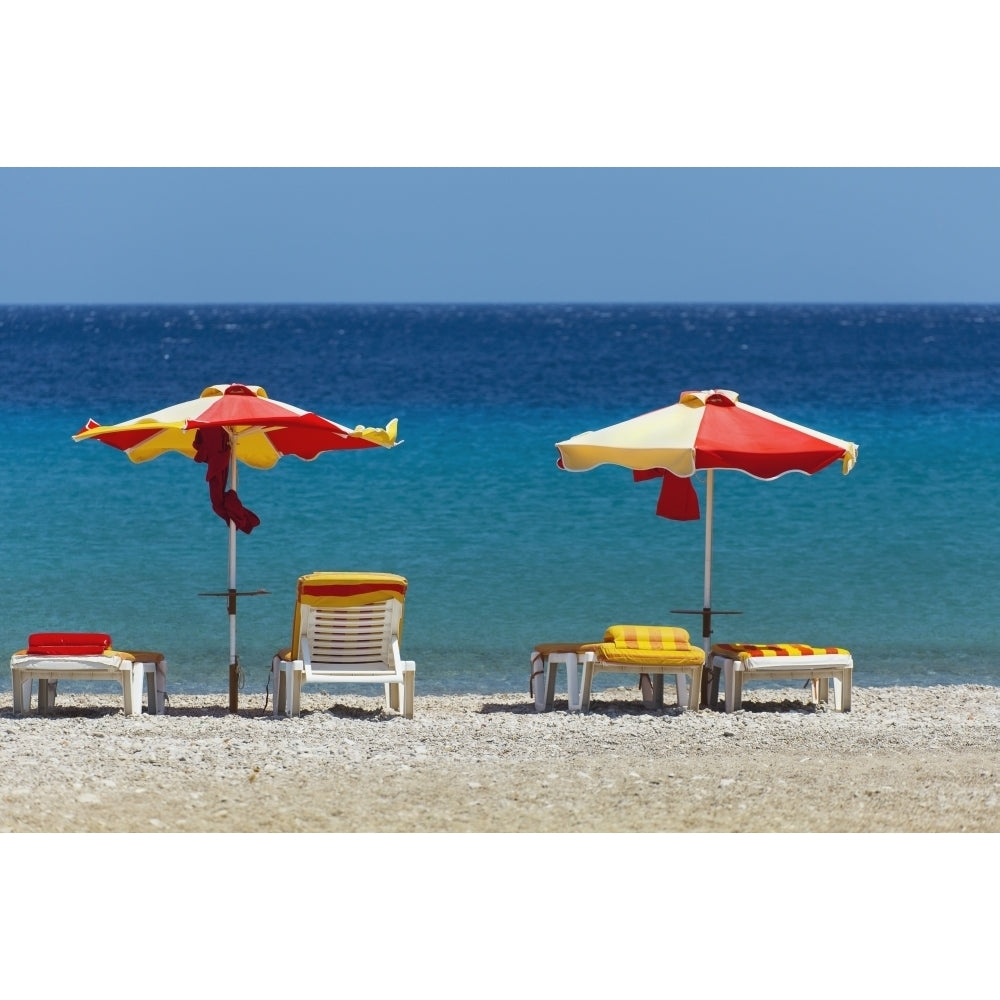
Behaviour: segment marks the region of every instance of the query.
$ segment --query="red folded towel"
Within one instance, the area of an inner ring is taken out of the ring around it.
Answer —
[[[29,636],[27,652],[30,655],[55,655],[68,656],[101,655],[111,648],[111,638],[109,634],[97,633],[64,632],[60,633],[36,633]]]

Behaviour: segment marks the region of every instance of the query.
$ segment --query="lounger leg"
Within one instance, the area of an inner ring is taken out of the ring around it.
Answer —
[[[742,691],[744,680],[744,671],[741,669],[734,669],[733,685],[734,693],[734,709],[742,709]]]
[[[663,709],[664,705],[664,676],[661,672],[652,676],[650,686],[650,697],[647,706],[653,709]]]
[[[286,698],[285,677],[284,672],[281,668],[281,661],[279,657],[275,656],[272,660],[271,676],[273,692],[273,716],[276,717],[285,711]]]
[[[167,664],[165,659],[156,664],[155,675],[155,686],[156,712],[159,716],[165,714],[165,709],[167,678]]]
[[[841,677],[834,679],[834,701],[836,710],[845,712],[850,711],[851,703],[852,669],[849,668],[842,671]]]
[[[156,699],[156,664],[153,662],[145,662],[141,664],[145,688],[147,714],[157,714]]]
[[[32,680],[30,676],[25,676],[22,671],[14,669],[12,675],[13,710],[15,714],[24,714],[30,711]]]
[[[580,699],[580,711],[586,713],[590,708],[592,683],[595,670],[595,656],[591,653],[584,656],[583,675],[582,687]]]
[[[398,712],[400,703],[400,684],[396,682],[384,684],[385,690],[386,704],[389,709]]]
[[[530,660],[530,671],[529,682],[530,694],[534,701],[536,712],[544,711],[545,705],[546,659],[533,649]]]
[[[289,680],[291,689],[289,693],[291,705],[291,716],[298,717],[300,713],[301,693],[304,671],[299,663],[295,663],[292,668]]]
[[[710,695],[708,707],[713,710],[718,710],[720,678],[720,670],[713,670],[711,674],[710,687]]]
[[[413,719],[414,703],[415,675],[415,662],[411,661],[408,664],[408,669],[404,669],[403,678],[403,714],[404,718]]]
[[[725,696],[725,712],[730,713],[742,707],[742,672],[737,669],[736,661],[727,659],[723,661]]]
[[[55,702],[57,681],[39,678],[38,685],[38,704],[37,706],[39,714],[43,713],[54,707]]]
[[[822,703],[825,705],[830,699],[830,689],[833,688],[833,706],[835,710],[839,712],[841,703],[843,700],[843,683],[840,678],[840,675],[824,678],[824,682],[821,687],[818,679],[813,682],[818,688],[823,697]]]
[[[553,711],[557,676],[556,663],[549,657],[545,657],[544,664],[544,686],[545,690],[544,699],[544,711]]]
[[[817,704],[821,704],[825,705],[829,699],[829,678],[824,677],[814,678],[812,682],[814,698]]]
[[[689,692],[687,675],[682,673],[675,674],[675,683],[677,698],[677,703],[679,707],[683,708],[688,704],[690,696]]]
[[[129,716],[140,714],[142,699],[142,688],[144,676],[144,668],[142,664],[132,663],[132,670],[120,672],[120,680],[122,685],[124,704],[124,715]]]
[[[653,702],[653,687],[650,675],[642,673],[639,676],[639,687],[643,703],[646,708],[650,708],[654,707]]]
[[[283,662],[278,664],[278,698],[277,705],[281,714],[288,716],[292,714],[292,689],[294,682],[294,669],[289,663]]]
[[[580,680],[578,666],[578,656],[571,652],[565,654],[565,664],[568,686],[568,710],[572,712],[581,711]]]
[[[702,689],[701,681],[702,679],[703,667],[697,666],[692,668],[687,705],[687,709],[693,711],[700,711],[700,693]],[[683,675],[677,674],[678,679]],[[678,704],[684,705],[683,701]]]

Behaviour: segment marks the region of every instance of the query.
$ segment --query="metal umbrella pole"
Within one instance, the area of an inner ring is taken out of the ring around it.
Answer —
[[[236,607],[237,603],[236,580],[236,524],[231,518],[228,522],[229,546],[228,605],[230,644],[229,675],[229,710],[234,713],[238,711],[238,691],[241,684],[241,675],[236,648]],[[235,443],[233,441],[230,450],[230,473],[229,480],[231,489],[237,490],[237,465]]]
[[[237,596],[252,596],[268,594],[268,590],[260,589],[241,592],[236,589],[236,523],[230,518],[227,522],[228,532],[228,589],[222,592],[203,592],[200,596],[219,596],[227,598],[227,609],[229,620],[229,712],[238,713],[238,695],[243,679],[236,646]],[[229,478],[230,488],[235,492],[237,484],[237,467],[235,443],[234,437],[230,451],[229,466]]]
[[[714,469],[707,469],[706,474],[704,571],[703,605],[701,610],[683,609],[672,609],[671,614],[700,614],[702,619],[702,635],[706,661],[702,676],[701,705],[713,708],[717,708],[719,689],[719,674],[710,668],[709,659],[712,643],[712,616],[722,614],[740,614],[740,611],[720,610],[713,610],[711,606],[711,582],[713,531]]]
[[[265,595],[270,592],[264,589],[239,592],[236,588],[236,536],[237,526],[231,518],[228,522],[229,544],[229,562],[227,599],[229,622],[230,645],[229,688],[229,710],[233,713],[238,712],[238,693],[243,683],[243,675],[237,652],[236,633],[237,597]],[[236,454],[236,436],[233,432],[231,445],[230,464],[230,488],[234,493],[237,489],[238,469]]]
[[[711,646],[711,580],[714,480],[714,470],[707,470],[706,488],[705,542],[704,565],[703,624],[703,639],[704,649],[707,657]]]

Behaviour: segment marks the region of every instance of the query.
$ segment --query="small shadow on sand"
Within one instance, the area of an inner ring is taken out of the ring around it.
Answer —
[[[585,713],[574,712],[574,714],[618,716],[622,715],[635,716],[643,715],[666,716],[680,715],[682,711],[677,705],[666,704],[662,709],[647,708],[641,701],[621,701],[592,698],[589,710]],[[521,715],[549,714],[537,712],[533,701],[521,703],[485,703],[480,710],[481,714],[503,713]],[[568,712],[568,700],[556,698],[551,712],[564,714]]]
[[[793,713],[814,715],[827,710],[827,708],[810,702],[786,699],[765,701],[754,701],[748,700],[744,697],[741,710],[746,713]]]
[[[33,718],[101,718],[119,716],[123,715],[121,707],[106,706],[92,707],[70,706],[63,707],[55,706],[40,713],[33,706],[30,712],[19,714],[14,713],[12,708],[6,708],[0,712],[0,718],[17,720]]]
[[[588,713],[572,713],[610,716],[632,716],[651,715],[659,717],[678,717],[686,713],[679,705],[666,703],[662,709],[647,708],[641,701],[630,701],[593,698]],[[812,715],[828,711],[827,707],[808,702],[789,699],[775,700],[750,700],[744,698],[741,711],[745,713],[795,714]],[[547,713],[536,713],[534,702],[510,703],[486,702],[480,710],[481,714],[503,713],[517,715],[531,715]],[[552,712],[568,713],[568,700],[557,698],[554,702]],[[702,713],[710,712],[724,714],[724,706],[721,700],[717,707],[701,709]]]
[[[401,714],[389,711],[380,706],[371,708],[335,704],[325,709],[319,711],[337,718],[366,720],[373,722],[386,722],[401,718]]]
[[[332,702],[324,706],[314,703],[308,707],[302,706],[299,714],[301,718],[326,715],[336,718],[376,722],[374,723],[387,722],[403,718],[403,714],[388,709],[376,698],[369,704],[352,704],[340,702]],[[279,721],[287,717],[283,715],[274,716],[272,707],[269,702],[266,709],[245,711],[241,709],[240,715],[261,716]]]

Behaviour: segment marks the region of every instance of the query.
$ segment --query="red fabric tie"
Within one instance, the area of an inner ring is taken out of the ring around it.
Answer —
[[[655,513],[667,519],[682,521],[700,520],[700,507],[696,491],[690,478],[679,477],[663,469],[652,469],[633,472],[634,481],[643,481],[658,477],[663,477]]]
[[[205,427],[198,430],[195,435],[195,461],[207,464],[206,480],[209,485],[210,500],[215,513],[227,522],[232,521],[238,529],[248,534],[260,523],[259,518],[251,511],[244,507],[234,490],[226,490],[229,470],[230,444],[229,436],[223,427]]]

